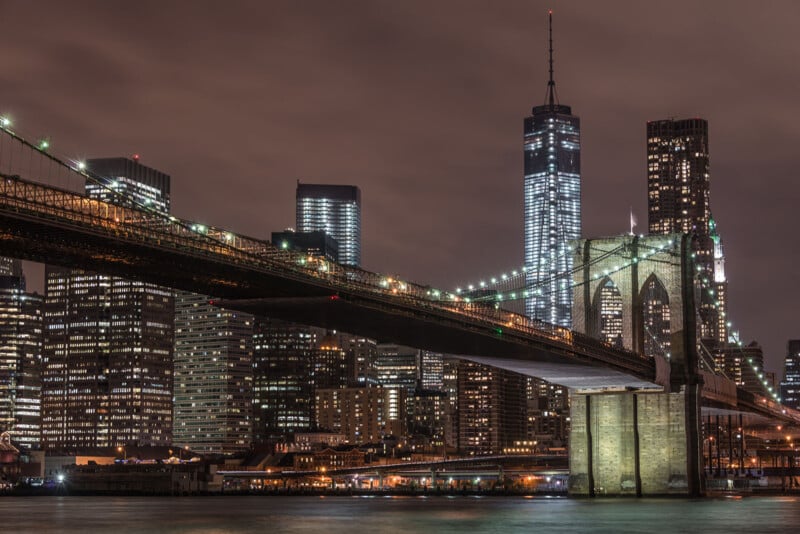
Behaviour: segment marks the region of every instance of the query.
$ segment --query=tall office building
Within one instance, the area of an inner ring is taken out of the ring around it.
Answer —
[[[800,409],[800,338],[793,340],[789,340],[787,344],[787,352],[784,364],[784,378],[780,385],[781,391],[781,402],[785,405],[796,409]]]
[[[358,187],[346,185],[303,184],[298,181],[296,193],[296,228],[298,232],[324,231],[335,239],[338,245],[339,262],[345,265],[360,266],[361,258],[361,195]]]
[[[504,448],[526,439],[527,409],[526,377],[520,374],[505,370],[467,361],[460,361],[458,368],[458,386],[459,448],[463,453],[471,455],[485,455],[500,454]]]
[[[345,435],[349,443],[358,444],[376,442],[385,436],[401,436],[405,434],[406,427],[405,398],[406,393],[402,388],[368,387],[348,387],[346,388],[320,389],[316,392],[316,418],[321,429]]]
[[[253,349],[253,365],[254,369],[253,398],[254,440],[256,444],[263,445],[275,439],[281,439],[286,435],[310,430],[315,426],[314,389],[312,380],[313,358],[319,332],[311,327],[265,318],[256,318],[255,323]]]
[[[437,391],[443,391],[444,387],[444,356],[440,353],[435,353],[428,351],[420,351],[419,376],[419,387],[424,390]]]
[[[725,260],[722,240],[717,230],[715,221],[710,216],[709,221],[709,232],[713,247],[713,280],[712,287],[717,305],[712,317],[713,321],[709,325],[711,338],[715,339],[718,343],[723,344],[728,342],[729,331],[727,314],[728,286],[725,270]]]
[[[171,291],[154,285],[107,275],[47,265],[46,269],[44,315],[45,325],[42,380],[42,445],[47,448],[123,446],[127,444],[148,445],[166,445],[172,442],[172,415],[174,298]],[[87,161],[88,170],[107,187],[98,187],[96,181],[87,180],[86,192],[92,197],[123,205],[148,205],[167,211],[169,207],[169,176],[128,158],[106,158]]]
[[[418,379],[420,351],[416,349],[389,343],[390,344],[377,344],[377,357],[375,361],[375,370],[378,383],[384,387],[399,387],[404,389],[411,395],[418,384]]]
[[[247,314],[223,309],[210,304],[207,296],[180,291],[176,293],[175,314],[174,391],[174,412],[173,441],[180,446],[188,446],[194,451],[217,454],[231,454],[249,449],[252,438],[253,317]]]
[[[712,239],[711,234],[717,232],[711,217],[710,204],[710,181],[708,135],[708,123],[705,119],[694,118],[681,120],[670,119],[647,122],[648,208],[648,220],[649,232],[654,234],[693,233],[696,237],[695,247],[696,265],[700,267],[698,274],[702,288],[699,307],[700,319],[700,337],[726,343],[726,334],[719,329],[720,317],[726,311],[715,306],[715,253],[721,254],[721,241]]]
[[[26,292],[25,277],[10,273],[20,273],[19,260],[11,260],[0,267],[0,271],[7,274],[0,274],[0,432],[10,431],[14,440],[29,449],[39,447],[41,430],[40,395],[41,383],[42,303],[41,296]]]
[[[580,118],[572,114],[571,107],[558,103],[553,74],[552,17],[550,13],[550,37],[549,78],[545,104],[532,108],[532,115],[524,119],[524,259],[526,270],[526,284],[532,296],[525,301],[525,312],[532,318],[566,327],[571,327],[572,290],[571,285],[572,256],[567,249],[568,241],[579,238],[581,230],[580,122]]]
[[[20,260],[7,257],[0,256],[0,276],[23,276],[22,268],[22,264]]]

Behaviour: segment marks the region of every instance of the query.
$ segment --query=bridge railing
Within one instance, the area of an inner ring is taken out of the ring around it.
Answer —
[[[568,329],[533,320],[524,316],[482,303],[472,303],[461,297],[426,286],[404,281],[397,278],[334,263],[324,259],[278,248],[268,242],[232,233],[225,230],[142,209],[105,202],[83,195],[3,174],[0,183],[0,195],[5,208],[36,217],[75,224],[95,232],[99,230],[116,237],[149,245],[202,255],[212,259],[273,273],[293,276],[329,288],[333,292],[344,290],[374,296],[396,304],[402,302],[413,308],[460,316],[496,330],[498,334],[513,333],[546,339],[560,343],[567,347],[602,352],[608,359],[621,361],[644,358],[640,355],[620,350],[600,341],[573,332]]]

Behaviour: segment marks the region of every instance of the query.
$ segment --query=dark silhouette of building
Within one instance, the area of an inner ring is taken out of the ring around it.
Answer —
[[[339,262],[338,245],[335,239],[324,231],[302,232],[296,232],[288,230],[281,232],[273,232],[271,236],[271,241],[274,246],[286,250],[305,253],[335,262]]]

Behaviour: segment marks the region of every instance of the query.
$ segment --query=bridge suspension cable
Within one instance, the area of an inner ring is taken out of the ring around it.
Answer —
[[[765,390],[775,401],[780,402],[781,400],[779,391],[775,391],[772,384],[767,381],[764,369],[759,370],[751,358],[746,355],[743,348],[743,344],[737,333],[731,335],[734,339],[734,349],[739,351],[743,361],[747,362],[747,364],[761,383]],[[725,313],[713,287],[709,279],[700,272],[696,277],[702,287],[712,299],[712,306],[717,309],[720,313]],[[732,323],[726,315],[725,318],[727,326],[732,329],[731,332],[734,332]]]

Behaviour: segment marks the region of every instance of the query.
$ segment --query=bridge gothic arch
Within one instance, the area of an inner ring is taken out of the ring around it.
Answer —
[[[623,297],[616,283],[609,277],[604,277],[596,287],[592,301],[591,322],[589,332],[591,336],[621,348],[624,344],[623,337],[624,309]]]
[[[577,241],[574,260],[573,329],[599,339],[614,343],[604,331],[601,318],[603,302],[610,303],[615,289],[622,301],[621,314],[622,344],[626,349],[645,354],[674,358],[676,354],[683,355],[686,344],[682,336],[685,331],[683,306],[694,296],[684,292],[682,261],[683,237],[678,234],[639,237],[630,235]],[[605,313],[611,313],[607,304]]]
[[[670,296],[664,285],[655,273],[651,273],[642,285],[639,295],[642,314],[641,331],[637,333],[642,339],[640,346],[645,354],[653,356],[661,356],[667,359],[671,357],[672,334],[671,325]]]

